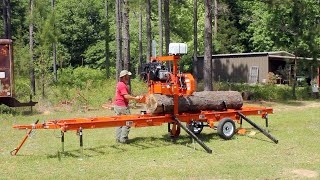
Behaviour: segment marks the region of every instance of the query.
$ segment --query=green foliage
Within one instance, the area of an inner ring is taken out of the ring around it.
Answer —
[[[272,1],[269,6],[268,10],[270,14],[268,21],[269,30],[271,34],[271,38],[275,41],[275,47],[283,49],[293,53],[299,56],[307,56],[310,54],[310,50],[315,47],[319,48],[315,42],[316,38],[318,37],[320,32],[318,27],[319,22],[318,18],[319,14],[319,2],[315,1],[299,0],[294,1]],[[319,55],[319,51],[317,54]]]
[[[19,39],[15,41],[14,46],[14,67],[15,79],[17,80],[24,77],[29,77],[30,69],[30,59],[29,47],[26,45],[21,41],[23,39],[17,38]]]
[[[83,66],[98,69],[109,69],[114,78],[116,53],[115,36],[116,29],[115,22],[115,1],[108,1],[108,18],[105,18],[105,0],[62,0],[56,1],[55,13],[52,13],[51,1],[36,1],[32,18],[29,13],[28,1],[11,0],[12,12],[12,33],[14,41],[15,71],[17,79],[29,77],[29,66],[30,62],[28,31],[29,24],[32,22],[34,26],[34,56],[37,83],[49,88],[52,81],[51,69],[52,65],[52,42],[57,44],[57,56],[58,66],[61,68],[70,66],[72,68]],[[234,1],[222,0],[218,2],[218,33],[213,38],[213,53],[233,53],[259,51],[274,51],[283,50],[305,57],[319,58],[320,52],[320,9],[318,0],[297,0],[293,1],[287,0],[262,1],[254,0],[238,0]],[[181,71],[192,72],[193,40],[193,0],[177,1],[170,1],[170,28],[171,42],[184,42],[188,44],[188,54],[183,56],[179,64]],[[139,14],[141,11],[143,18],[143,51],[144,57],[146,52],[145,17],[145,1],[129,1],[130,13],[131,72],[137,69],[138,55]],[[198,56],[203,55],[204,7],[203,1],[198,1]],[[152,3],[152,38],[159,42],[157,3]],[[314,68],[318,65],[315,61],[309,61],[299,66],[298,73],[310,77],[316,75],[311,73],[310,65]],[[74,87],[84,88],[86,85],[74,80],[68,82],[60,72],[58,79],[68,83],[76,83]],[[109,40],[109,50],[110,67],[106,67],[105,59],[106,51],[105,39]],[[105,34],[109,31],[108,38]],[[41,79],[41,83],[37,82]]]
[[[15,81],[15,85],[14,90],[15,94],[14,95],[19,101],[24,102],[28,102],[30,99],[31,90],[30,85],[30,80],[26,78],[17,78]]]
[[[58,82],[49,84],[46,85],[46,100],[50,102],[50,104],[55,105],[59,104],[59,103],[68,101],[73,103],[75,110],[79,110],[75,104],[79,104],[88,106],[98,108],[104,103],[110,99],[114,98],[115,92],[116,83],[115,79],[106,79],[105,74],[106,74],[105,70],[94,69],[86,67],[78,67],[74,69],[70,67],[61,69],[58,74],[60,78]],[[136,95],[147,94],[147,84],[137,79],[131,79],[132,89],[132,93]],[[29,83],[25,81],[23,85],[17,85],[22,87]],[[37,99],[39,101],[41,100],[38,96]],[[21,88],[18,89],[20,92]]]
[[[71,62],[73,66],[81,65],[83,56],[88,47],[96,42],[103,39],[104,25],[103,21],[104,17],[102,15],[99,10],[103,10],[104,6],[104,1],[100,0],[89,1],[83,0],[79,1],[77,0],[60,1],[60,3],[57,3],[56,13],[57,17],[57,21],[56,23],[60,30],[61,34],[60,42],[67,48],[71,56]]]
[[[98,85],[101,81],[105,79],[105,70],[94,69],[86,67],[79,67],[72,69],[74,68],[68,67],[70,68],[65,68],[60,70],[58,74],[60,78],[58,84],[60,86],[74,87],[82,89],[90,82],[88,81],[93,81],[94,85]]]
[[[276,101],[291,100],[295,99],[292,96],[292,88],[291,86],[283,85],[279,86],[270,84],[271,85],[251,85],[247,84],[231,83],[221,82],[217,82],[213,84],[214,90],[221,90],[219,91],[230,90],[238,91],[241,93],[249,93],[251,98],[251,100],[261,100]],[[302,100],[307,100],[313,98],[312,94],[311,87],[307,86],[303,87],[299,87],[296,89],[297,93],[297,99]],[[200,86],[200,90],[202,86],[202,84],[201,83]]]
[[[243,6],[246,12],[246,13],[242,20],[243,22],[247,22],[251,23],[249,24],[247,29],[247,33],[250,34],[249,43],[250,48],[254,51],[262,52],[267,51],[273,51],[274,42],[272,41],[270,37],[270,33],[268,30],[268,25],[267,23],[270,16],[270,14],[268,11],[268,6],[266,6],[264,2],[258,1],[245,1],[244,3],[243,1]]]

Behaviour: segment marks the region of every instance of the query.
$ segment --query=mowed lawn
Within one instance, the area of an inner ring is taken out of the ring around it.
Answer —
[[[257,106],[273,106],[275,113],[270,115],[269,128],[270,133],[278,139],[279,143],[275,144],[261,133],[244,123],[248,131],[246,135],[236,135],[229,141],[220,139],[215,130],[206,127],[199,137],[213,150],[212,154],[206,153],[199,144],[194,144],[184,131],[176,142],[172,142],[167,135],[167,125],[154,127],[132,128],[130,134],[131,143],[126,145],[116,144],[114,136],[115,128],[93,129],[83,131],[84,144],[84,156],[81,160],[79,148],[79,138],[74,131],[68,131],[65,135],[65,153],[61,154],[60,130],[37,130],[33,136],[27,140],[17,156],[12,156],[8,153],[15,148],[21,141],[26,131],[11,128],[13,124],[30,124],[38,119],[42,122],[49,119],[59,119],[77,117],[88,117],[108,115],[113,115],[113,111],[107,110],[92,111],[84,113],[53,112],[44,114],[28,115],[19,115],[1,114],[0,121],[0,179],[130,179],[270,179],[303,179],[307,178],[320,179],[320,102],[312,101],[302,102],[253,104]],[[264,127],[264,120],[259,117],[251,116],[252,120]],[[140,110],[133,110],[134,114]]]

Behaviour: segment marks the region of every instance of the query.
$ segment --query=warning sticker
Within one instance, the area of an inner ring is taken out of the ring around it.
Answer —
[[[5,77],[5,72],[0,72],[0,78],[4,79]]]

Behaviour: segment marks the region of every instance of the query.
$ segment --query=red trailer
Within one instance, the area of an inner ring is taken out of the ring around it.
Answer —
[[[14,96],[14,70],[13,53],[12,40],[10,39],[0,39],[0,105],[4,104],[10,107],[35,106],[34,105],[38,102],[32,102],[30,97],[30,102],[22,103],[15,99]]]

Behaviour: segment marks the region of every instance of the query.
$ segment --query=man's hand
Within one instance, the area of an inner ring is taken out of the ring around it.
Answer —
[[[144,97],[142,96],[136,96],[135,98],[137,101],[142,99]]]
[[[135,99],[137,102],[145,102],[145,97],[140,95],[141,96],[136,96]]]

